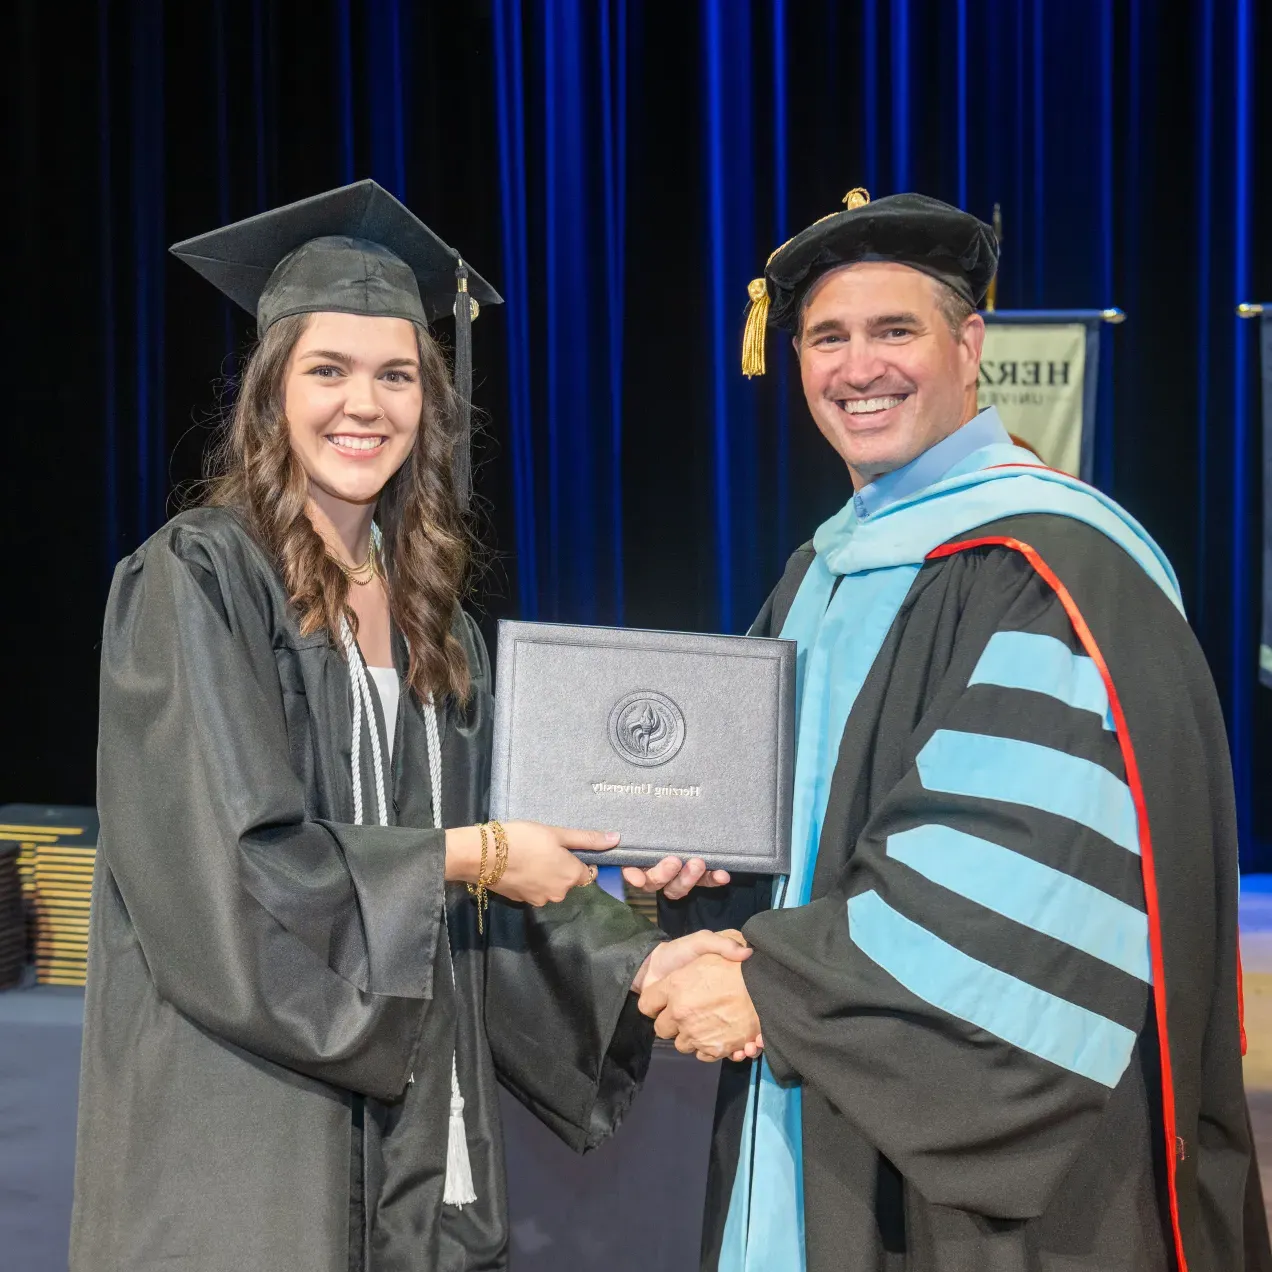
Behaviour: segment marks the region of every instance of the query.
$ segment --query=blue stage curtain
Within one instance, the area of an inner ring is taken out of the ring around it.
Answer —
[[[677,276],[666,259],[643,262],[633,282],[625,225],[653,198],[675,199],[660,138],[639,184],[628,176],[628,76],[633,44],[641,50],[642,92],[658,96],[662,26],[650,10],[611,0],[590,7],[575,0],[493,0],[504,274],[507,284],[515,543],[521,612],[526,616],[585,621],[623,621],[626,610],[625,568],[647,548],[650,518],[707,531],[706,586],[680,624],[741,631],[756,612],[786,539],[786,407],[774,412],[776,454],[762,453],[757,431],[759,395],[738,376],[738,343],[746,282],[759,268],[753,208],[764,208],[764,234],[786,230],[785,185],[772,186],[761,174],[785,167],[785,4],[700,0],[690,89],[697,110],[676,120],[672,146],[681,153],[687,143],[702,160],[694,199],[682,207],[678,228],[704,266],[701,273]],[[685,342],[684,321],[696,324],[689,340],[707,339],[710,352],[700,365],[705,416],[693,415],[683,396],[668,395],[662,408],[682,419],[668,463],[705,463],[700,502],[688,518],[667,509],[664,496],[633,484],[623,456],[650,443],[630,417],[632,375],[648,386],[666,342]],[[626,293],[657,287],[656,322],[627,322]],[[775,499],[781,533],[759,550],[760,506]],[[759,101],[777,119],[762,162],[756,160]],[[760,465],[768,459],[780,480],[760,491]]]
[[[776,245],[863,184],[877,196],[908,187],[958,202],[985,218],[1001,203],[1006,234],[999,301],[1003,308],[1124,307],[1128,323],[1104,334],[1096,481],[1146,524],[1176,564],[1230,724],[1245,865],[1272,868],[1272,795],[1254,777],[1272,762],[1272,702],[1256,686],[1256,331],[1233,316],[1236,302],[1272,298],[1272,235],[1256,233],[1272,204],[1272,81],[1254,72],[1272,56],[1272,26],[1252,0],[699,0],[670,7],[622,0],[490,0],[450,7],[393,0],[219,0],[178,13],[154,0],[99,1],[96,22],[68,23],[58,5],[16,0],[10,22],[11,172],[18,229],[7,329],[30,420],[6,456],[22,479],[3,511],[6,544],[20,561],[55,559],[65,575],[42,609],[23,610],[0,633],[5,662],[29,668],[12,706],[32,733],[9,777],[14,799],[91,800],[94,639],[110,568],[165,518],[172,485],[192,475],[252,324],[164,256],[169,241],[366,174],[404,198],[505,294],[475,325],[476,403],[486,420],[476,457],[477,504],[496,555],[476,598],[487,614],[743,631],[790,553],[847,496],[847,476],[810,423],[787,342],[770,335],[766,378],[745,382],[738,363],[748,286]]]
[[[524,616],[621,623],[624,615],[623,430],[627,95],[629,23],[626,0],[549,0],[525,6],[496,0],[493,11],[504,288],[507,293],[509,408],[520,610]]]

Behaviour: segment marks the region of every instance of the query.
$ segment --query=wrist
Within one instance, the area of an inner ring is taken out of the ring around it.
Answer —
[[[631,992],[639,995],[643,989],[644,983],[650,967],[654,951],[647,954],[633,977],[630,988]]]
[[[476,883],[479,877],[481,852],[480,833],[476,825],[445,830],[445,852],[446,856],[445,877],[448,882]]]

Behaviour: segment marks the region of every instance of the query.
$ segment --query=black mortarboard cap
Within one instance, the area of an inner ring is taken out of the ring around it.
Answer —
[[[824,217],[780,246],[769,258],[762,278],[754,280],[748,289],[752,302],[744,337],[743,372],[749,376],[764,373],[764,332],[766,324],[791,331],[797,327],[802,300],[811,286],[828,270],[863,261],[894,261],[924,272],[944,283],[973,306],[980,306],[998,266],[998,244],[993,229],[972,215],[936,199],[921,194],[903,193],[871,201],[867,192],[859,187],[844,197],[845,210]]]
[[[367,179],[274,209],[175,244],[170,250],[256,318],[260,336],[278,319],[296,314],[329,311],[402,318],[425,324],[453,311],[456,316],[456,388],[462,402],[465,436],[456,452],[456,477],[461,501],[466,503],[469,477],[467,437],[471,388],[470,324],[480,305],[503,303],[499,293],[397,199],[372,180]],[[460,307],[456,297],[467,291],[470,303]]]
[[[300,313],[330,311],[405,318],[426,323],[452,311],[456,292],[457,254],[396,198],[369,178],[277,208],[178,243],[170,250],[256,318],[260,334],[281,317]],[[469,292],[481,304],[501,304],[501,297],[482,277],[469,271]]]

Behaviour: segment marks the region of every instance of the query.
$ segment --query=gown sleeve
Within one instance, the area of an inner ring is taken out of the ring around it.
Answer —
[[[305,792],[292,766],[274,654],[264,615],[228,583],[220,556],[198,533],[171,526],[118,568],[108,605],[102,647],[99,789],[103,857],[122,899],[159,995],[201,1027],[251,1053],[328,1083],[377,1097],[396,1098],[407,1083],[431,991],[443,925],[444,851],[441,832],[339,824],[307,818]]]
[[[573,888],[563,902],[536,908],[515,906],[492,897],[488,918],[486,1029],[499,1081],[567,1145],[582,1153],[598,1146],[616,1130],[647,1072],[653,1040],[653,1022],[640,1014],[629,985],[645,958],[665,936],[625,904],[594,886]]]
[[[1128,1069],[1147,1015],[1151,972],[1136,811],[1102,680],[1050,590],[1032,575],[995,622],[959,625],[979,631],[973,644],[956,636],[953,655],[909,741],[902,779],[879,799],[855,843],[833,848],[845,865],[810,905],[758,914],[744,929],[756,952],[742,970],[761,1022],[769,1062],[779,1080],[814,1088],[856,1125],[929,1202],[1007,1221],[1039,1215]],[[834,833],[833,794],[821,850]]]

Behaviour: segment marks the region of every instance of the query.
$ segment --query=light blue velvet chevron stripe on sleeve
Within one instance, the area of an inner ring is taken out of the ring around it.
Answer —
[[[887,856],[901,862],[938,885],[1015,922],[1082,951],[1145,982],[1152,983],[1147,914],[1081,880],[985,839],[939,824],[927,824],[888,837]]]
[[[1044,634],[1019,631],[999,631],[991,637],[969,681],[969,685],[985,684],[1045,694],[1077,709],[1092,712],[1099,716],[1106,730],[1114,730],[1107,692],[1098,669],[1088,656],[1073,653],[1060,639]]]
[[[937,730],[918,754],[916,763],[920,779],[926,790],[1023,805],[1080,823],[1129,851],[1139,854],[1138,827],[1134,803],[1129,786],[1099,764],[1048,747],[1011,738],[945,729]]]
[[[857,948],[917,998],[1027,1052],[1112,1089],[1116,1086],[1129,1062],[1137,1035],[1125,1027],[969,956],[893,909],[878,893],[871,891],[852,897],[847,903],[849,935]]]

